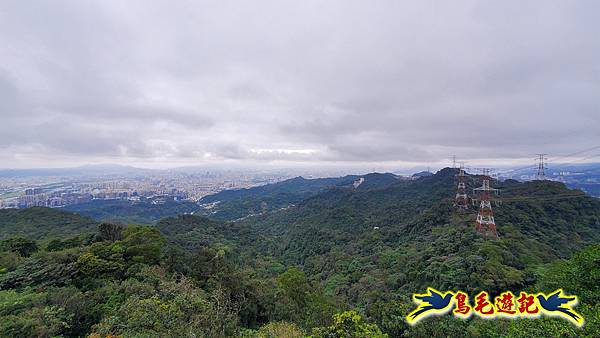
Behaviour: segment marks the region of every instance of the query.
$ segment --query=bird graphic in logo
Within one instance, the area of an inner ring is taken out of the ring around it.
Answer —
[[[407,316],[408,323],[412,325],[425,318],[431,315],[439,314],[443,314],[449,311],[451,307],[454,293],[450,292],[443,293],[432,288],[428,288],[425,294],[413,294],[413,301],[419,306]]]
[[[562,289],[558,289],[553,293],[549,295],[545,295],[541,293],[536,296],[540,305],[546,314],[552,316],[560,316],[572,322],[578,326],[582,326],[584,322],[583,317],[575,312],[571,307],[576,305],[578,301],[576,296],[567,296],[564,294]]]

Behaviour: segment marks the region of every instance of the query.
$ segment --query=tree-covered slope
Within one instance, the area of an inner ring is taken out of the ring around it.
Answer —
[[[239,243],[243,243],[246,239],[252,236],[246,232],[246,228],[239,225],[239,224],[222,221],[216,221],[201,216],[185,215],[181,215],[176,217],[165,218],[158,222],[156,226],[162,233],[174,243],[182,247],[190,250],[217,245],[226,245],[235,246]]]
[[[350,187],[334,187],[303,200],[293,208],[250,218],[238,223],[211,223],[201,218],[188,216],[160,221],[159,228],[168,223],[172,232],[166,237],[175,236],[177,224],[186,224],[179,237],[186,238],[188,247],[196,238],[203,243],[219,243],[232,248],[240,248],[240,253],[276,257],[283,265],[299,265],[313,278],[320,281],[328,291],[354,303],[369,302],[365,292],[374,300],[417,291],[427,285],[493,291],[503,288],[519,288],[534,284],[536,279],[534,271],[538,265],[569,256],[586,245],[600,241],[600,201],[553,182],[492,182],[502,190],[505,202],[495,209],[500,239],[486,241],[473,229],[476,207],[465,213],[457,212],[452,205],[455,186],[454,178],[455,170],[445,169],[435,175],[411,181],[402,181],[379,188],[361,190]],[[476,177],[470,177],[469,188],[479,185]]]
[[[459,213],[452,206],[454,191],[454,170],[446,169],[432,176],[376,190],[361,191],[341,188],[329,190],[306,200],[293,209],[260,218],[248,220],[248,225],[277,238],[274,242],[279,243],[280,256],[286,264],[298,264],[324,281],[333,292],[352,293],[352,288],[376,282],[383,286],[377,290],[404,290],[413,292],[428,284],[444,287],[461,287],[469,289],[512,287],[522,287],[535,282],[531,270],[535,265],[570,256],[575,251],[588,244],[600,242],[600,201],[576,191],[572,191],[556,182],[494,183],[505,191],[506,202],[495,209],[500,240],[485,241],[473,230],[476,208],[466,213]],[[478,182],[470,182],[471,187]]]
[[[25,209],[0,209],[0,239],[3,239],[14,236],[20,236],[35,239],[40,239],[46,237],[58,237],[78,234],[96,230],[97,224],[91,218],[82,216],[75,213],[54,209],[39,207],[34,207]]]
[[[199,202],[203,208],[199,213],[215,219],[228,220],[234,220],[249,216],[263,213],[288,207],[292,205],[300,202],[306,198],[316,194],[329,187],[336,186],[350,186],[359,176],[344,176],[346,177],[309,179],[298,177],[280,182],[246,189],[227,190],[211,195],[203,197]]]
[[[163,218],[194,212],[198,209],[198,205],[192,202],[185,202],[175,201],[171,199],[159,204],[154,203],[150,200],[133,201],[125,200],[94,200],[90,202],[66,206],[64,209],[78,213],[92,218],[99,221],[116,221],[125,223],[152,224]]]
[[[345,186],[329,188],[300,202],[292,208],[248,218],[241,222],[221,223],[194,216],[187,216],[160,221],[169,228],[168,238],[177,238],[179,224],[183,225],[179,236],[194,243],[198,237],[201,243],[222,248],[264,273],[274,273],[286,266],[299,266],[314,284],[322,287],[326,295],[340,303],[359,308],[374,318],[394,336],[399,332],[413,336],[430,335],[443,337],[443,327],[473,331],[483,335],[502,336],[497,330],[477,321],[464,324],[434,319],[429,327],[432,331],[407,328],[401,318],[410,307],[410,296],[430,286],[443,290],[463,290],[473,294],[481,290],[496,294],[502,291],[533,290],[548,278],[545,267],[568,257],[589,245],[600,242],[600,201],[555,182],[491,182],[500,189],[504,203],[494,208],[498,227],[499,239],[485,241],[473,228],[477,207],[465,212],[457,212],[452,204],[455,191],[454,170],[445,169],[435,175],[411,181],[401,181],[378,188],[360,189]],[[469,177],[468,189],[481,185],[479,177]],[[573,335],[568,324],[552,326]],[[501,330],[518,330],[511,324]],[[392,325],[386,316],[392,315],[396,324]],[[582,289],[573,288],[574,293]]]
[[[215,219],[234,221],[250,216],[261,215],[288,208],[329,189],[343,187],[361,191],[365,190],[378,189],[400,183],[401,179],[392,173],[371,173],[364,175],[350,175],[342,177],[309,179],[298,177],[277,183],[245,189],[227,190],[211,195],[203,197],[199,202],[202,208],[197,213]]]

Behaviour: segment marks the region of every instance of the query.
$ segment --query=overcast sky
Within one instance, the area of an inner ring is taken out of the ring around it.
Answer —
[[[453,154],[465,160],[530,161],[535,153],[564,154],[600,145],[600,1],[290,1],[80,1],[0,1],[0,167],[44,167],[104,162],[152,166],[229,162],[248,163],[375,164],[440,163]]]

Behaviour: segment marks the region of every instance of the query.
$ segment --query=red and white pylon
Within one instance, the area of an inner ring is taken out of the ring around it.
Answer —
[[[495,238],[498,238],[492,207],[492,200],[496,201],[492,196],[498,193],[498,189],[491,188],[490,185],[491,178],[489,175],[490,169],[483,169],[482,178],[482,186],[477,188],[473,189],[474,197],[473,202],[479,201],[479,209],[475,224],[475,227],[478,232],[482,233],[484,239],[487,239],[489,234]]]

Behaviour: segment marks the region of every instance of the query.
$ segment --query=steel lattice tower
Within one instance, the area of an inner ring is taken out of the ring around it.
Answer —
[[[538,163],[537,164],[537,170],[536,179],[539,180],[545,180],[545,170],[547,169],[546,164],[547,159],[546,156],[548,154],[537,154],[538,157],[536,159]]]
[[[454,206],[460,210],[464,210],[468,209],[468,197],[466,191],[466,180],[467,176],[466,176],[463,164],[461,163],[458,174],[456,175],[457,181],[457,192],[455,197]]]
[[[477,199],[479,202],[479,210],[475,224],[475,227],[478,232],[482,233],[485,240],[490,233],[494,238],[498,238],[498,236],[494,219],[492,207],[492,194],[497,194],[498,190],[490,187],[490,182],[489,169],[483,169],[482,180],[482,186],[478,188],[473,189],[474,194],[477,198],[474,199],[474,204]]]

